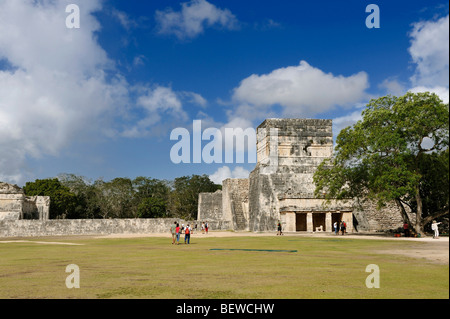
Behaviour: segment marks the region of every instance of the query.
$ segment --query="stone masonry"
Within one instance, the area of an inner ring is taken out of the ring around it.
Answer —
[[[49,216],[50,198],[47,196],[35,196],[31,197],[25,195],[23,189],[15,185],[0,182],[0,220],[13,220],[32,219],[47,220]]]
[[[328,202],[314,196],[315,186],[313,180],[314,172],[323,160],[332,156],[333,148],[332,121],[323,119],[267,119],[257,127],[257,164],[248,179],[228,179],[224,181],[221,193],[215,193],[214,198],[206,193],[200,194],[199,207],[199,220],[207,217],[213,220],[223,220],[231,223],[234,230],[267,231],[276,231],[276,225],[279,220],[285,231],[320,231],[333,232],[333,223],[345,221],[347,225],[347,232],[360,231],[377,231],[397,228],[402,226],[402,220],[397,208],[390,204],[379,211],[372,202],[367,202],[362,205],[357,204],[355,200],[332,200]],[[216,211],[222,206],[222,213]]]

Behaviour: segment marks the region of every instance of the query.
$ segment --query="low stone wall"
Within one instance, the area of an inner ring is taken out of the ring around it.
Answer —
[[[0,221],[0,237],[29,237],[52,236],[87,235],[133,234],[156,233],[169,233],[170,226],[176,221],[185,225],[189,224],[193,227],[197,222],[199,232],[201,229],[201,222],[197,221],[188,221],[177,219],[172,219],[98,219],[54,220],[8,220]],[[227,230],[231,229],[231,223],[219,221],[208,221],[210,230]]]

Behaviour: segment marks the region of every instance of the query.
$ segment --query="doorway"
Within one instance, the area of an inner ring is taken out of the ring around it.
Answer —
[[[316,229],[316,227],[318,227],[322,226],[324,232],[325,230],[326,232],[326,214],[324,213],[314,213],[312,214],[313,220],[313,231],[317,230]]]
[[[307,214],[305,213],[296,213],[296,231],[307,231]]]

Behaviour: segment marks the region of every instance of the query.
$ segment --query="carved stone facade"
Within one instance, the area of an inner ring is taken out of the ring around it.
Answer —
[[[16,220],[31,219],[46,220],[49,218],[50,198],[47,196],[34,196],[30,197],[25,195],[23,189],[15,185],[0,182],[0,220]]]
[[[285,231],[321,231],[332,232],[334,223],[345,221],[348,233],[358,230],[373,231],[390,229],[400,227],[402,222],[399,212],[393,210],[393,206],[378,211],[371,203],[359,206],[352,200],[345,201],[333,200],[329,202],[314,196],[315,186],[313,180],[314,172],[323,160],[332,156],[333,148],[332,121],[321,119],[267,119],[257,127],[257,164],[248,179],[228,179],[224,181],[221,193],[215,193],[214,200],[208,202],[203,199],[212,196],[205,193],[200,194],[199,207],[199,220],[221,205],[223,213],[216,213],[209,219],[229,221],[235,230],[264,231],[275,231],[277,222],[281,222]]]

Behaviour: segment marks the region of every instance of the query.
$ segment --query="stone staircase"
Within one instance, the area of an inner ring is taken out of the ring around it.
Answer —
[[[235,229],[236,231],[245,230],[248,228],[246,219],[244,215],[242,204],[241,202],[235,202],[234,199],[231,203],[231,207]]]

